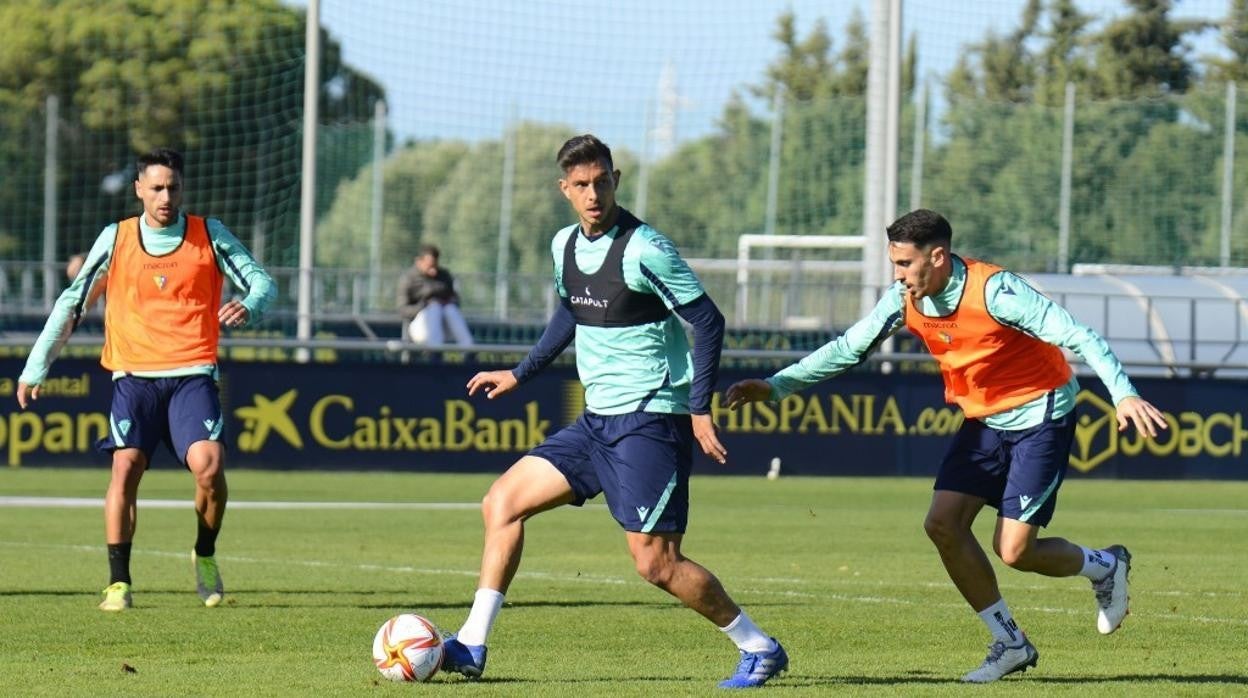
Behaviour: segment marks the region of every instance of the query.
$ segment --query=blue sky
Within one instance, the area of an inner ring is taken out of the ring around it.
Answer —
[[[830,27],[835,49],[842,45],[844,24],[856,9],[867,17],[870,0],[633,0],[629,2],[586,3],[568,0],[321,0],[321,23],[342,46],[347,62],[383,82],[390,97],[391,127],[400,138],[496,139],[513,118],[565,123],[635,149],[642,143],[664,68],[670,65],[680,99],[674,131],[677,142],[711,132],[729,95],[761,80],[767,64],[779,54],[772,35],[776,17],[786,8],[794,10],[803,36],[818,18]],[[991,31],[1008,32],[1017,24],[1024,0],[958,3],[941,0],[904,0],[903,32],[918,37],[921,75],[942,75],[953,65],[964,46]],[[1188,0],[1177,3],[1176,16],[1222,17],[1229,0]],[[1080,0],[1080,9],[1103,19],[1122,12],[1122,0]],[[1217,38],[1211,31],[1195,43],[1197,54],[1217,50]],[[303,6],[307,0],[289,0],[289,4]]]

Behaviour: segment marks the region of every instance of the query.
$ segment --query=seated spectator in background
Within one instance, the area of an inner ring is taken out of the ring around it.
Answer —
[[[407,323],[406,330],[408,337],[417,344],[439,345],[446,343],[447,328],[456,342],[462,345],[472,345],[474,340],[459,308],[452,275],[439,265],[440,250],[434,245],[423,245],[412,267],[401,277],[398,287],[398,304],[400,314]]]

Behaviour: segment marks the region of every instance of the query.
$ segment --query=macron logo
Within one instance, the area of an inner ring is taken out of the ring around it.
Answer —
[[[1025,495],[1020,495],[1019,500],[1020,508],[1026,510],[1032,501],[1032,497]]]
[[[215,440],[220,437],[223,425],[223,419],[218,418],[216,419],[204,419],[203,424],[208,433],[210,439]]]
[[[647,518],[649,511],[650,511],[648,507],[640,506],[642,507],[636,507],[636,510],[639,516],[639,519],[644,522]]]

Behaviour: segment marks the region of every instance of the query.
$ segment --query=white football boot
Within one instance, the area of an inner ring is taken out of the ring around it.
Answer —
[[[1129,611],[1128,579],[1131,565],[1131,554],[1123,545],[1111,545],[1104,550],[1116,558],[1115,568],[1104,579],[1091,582],[1098,606],[1097,627],[1100,634],[1111,634],[1118,628]]]
[[[1021,644],[1009,647],[1002,641],[997,641],[989,646],[989,652],[981,666],[963,676],[960,681],[970,683],[989,683],[1015,672],[1024,672],[1027,668],[1036,666],[1040,654],[1023,634]]]

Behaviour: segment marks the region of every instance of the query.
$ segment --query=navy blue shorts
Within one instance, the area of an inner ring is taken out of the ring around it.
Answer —
[[[598,415],[586,412],[573,424],[553,434],[528,454],[549,460],[567,479],[576,498],[573,504],[577,506],[603,492],[612,515],[625,531],[647,533],[684,533],[688,517],[688,482],[692,464],[694,440],[690,415],[637,412],[619,415]]]
[[[150,464],[158,444],[164,442],[184,466],[187,452],[193,443],[204,440],[221,441],[223,436],[223,423],[217,383],[208,375],[193,375],[176,377],[146,378],[127,376],[115,380],[110,414],[109,435],[98,443],[99,450],[110,453],[119,448],[136,448],[142,451]]]
[[[1062,417],[1027,429],[1014,431],[992,429],[976,419],[967,419],[954,438],[940,467],[934,489],[952,491],[980,497],[999,511],[1002,517],[1042,527],[1048,525],[1054,513],[1058,491],[1066,473],[1075,426],[1073,411]]]

